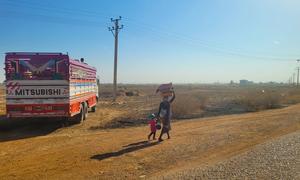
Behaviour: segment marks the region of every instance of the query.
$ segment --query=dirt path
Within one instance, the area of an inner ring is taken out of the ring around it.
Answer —
[[[7,179],[38,179],[42,178],[55,179],[63,178],[82,179],[88,178],[93,179],[115,179],[153,177],[190,168],[196,166],[213,164],[219,162],[246,151],[250,149],[256,145],[295,131],[300,130],[300,105],[295,105],[288,108],[241,115],[235,115],[177,122],[172,125],[171,140],[166,140],[161,143],[155,141],[145,142],[145,138],[148,131],[148,127],[139,127],[122,129],[104,130],[89,130],[84,126],[77,125],[67,128],[59,129],[47,135],[16,140],[7,140],[3,139],[0,143],[0,177]],[[92,114],[89,118],[93,118]]]

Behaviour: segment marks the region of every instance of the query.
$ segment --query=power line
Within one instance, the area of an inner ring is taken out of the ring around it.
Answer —
[[[291,61],[295,59],[293,56],[293,58],[289,57],[290,58],[284,57],[279,57],[261,56],[257,56],[247,53],[242,53],[235,50],[224,48],[223,48],[213,45],[209,42],[208,42],[187,36],[183,34],[179,34],[168,30],[164,30],[164,31],[153,28],[155,26],[151,25],[147,25],[146,23],[135,23],[134,20],[131,19],[132,22],[128,21],[127,23],[132,23],[135,25],[150,31],[158,34],[162,34],[166,36],[172,37],[173,39],[185,41],[191,44],[203,47],[209,49],[215,50],[217,52],[234,56],[256,59],[271,60],[289,60]]]
[[[161,30],[158,28],[152,28],[156,26],[154,26],[143,22],[140,22],[134,19],[127,19],[126,22],[142,28],[147,31],[153,33],[157,36],[164,38],[170,37],[173,40],[182,41],[191,45],[196,46],[204,47],[204,48],[212,50],[218,53],[234,56],[242,58],[247,58],[263,60],[287,60],[291,61],[296,58],[284,57],[274,57],[266,56],[254,55],[247,53],[243,53],[235,49],[235,50],[219,47],[208,42],[194,38],[186,36],[187,35],[171,32],[168,30]],[[21,0],[17,1],[4,1],[11,5],[18,5],[22,7],[32,8],[53,14],[55,12],[64,15],[69,14],[73,14],[86,16],[96,18],[106,18],[107,14],[103,12],[97,12],[80,9],[73,9],[61,7],[40,3],[33,3],[28,1]],[[57,17],[54,19],[48,16],[48,21],[59,23],[63,20],[59,20]],[[74,25],[79,22],[75,20],[73,23],[67,22],[67,24],[72,24]],[[89,25],[94,26],[94,23]],[[85,21],[84,19],[80,21]],[[25,17],[20,17],[23,18]],[[85,22],[80,22],[83,23]]]
[[[21,12],[13,11],[10,10],[5,12],[0,12],[0,18],[10,18],[21,19],[25,20],[38,21],[44,23],[50,23],[65,24],[79,26],[83,27],[86,26],[94,27],[98,27],[102,24],[99,23],[105,23],[102,21],[94,21],[83,19],[68,18],[57,16],[49,16],[40,14],[36,14],[24,12]]]
[[[60,6],[55,5],[47,3],[43,3],[37,2],[33,3],[30,1],[18,0],[20,1],[0,1],[0,2],[13,7],[17,6],[19,7],[38,10],[43,10],[47,12],[53,13],[68,14],[79,15],[101,18],[106,19],[110,16],[112,16],[112,14],[108,14],[107,12],[102,12],[96,11],[98,12],[93,11],[89,11],[84,9],[75,9],[67,8]]]

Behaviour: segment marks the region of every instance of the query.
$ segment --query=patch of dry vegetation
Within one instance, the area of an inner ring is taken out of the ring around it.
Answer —
[[[270,86],[260,85],[244,86],[246,87],[235,85],[191,85],[174,85],[176,93],[176,98],[172,105],[172,109],[173,119],[183,119],[196,118],[221,115],[242,113],[258,111],[283,107],[291,104],[300,103],[300,90],[291,87],[281,86]],[[157,113],[161,98],[155,91],[158,85],[123,85],[118,88],[124,92],[139,92],[139,96],[128,96],[120,95],[118,99],[120,103],[112,106],[108,105],[107,108],[111,108],[116,110],[123,111],[122,116],[119,116],[112,119],[107,123],[100,126],[103,128],[134,126],[141,124],[147,124],[147,116],[152,113]],[[111,92],[112,86],[110,85],[101,88],[105,92]],[[107,93],[101,93],[105,97],[101,99],[109,102],[109,98],[106,97]]]
[[[5,90],[3,86],[0,86],[0,115],[5,115],[6,113],[5,98]]]
[[[282,101],[284,98],[283,94],[279,93],[281,92],[273,91],[267,91],[261,90],[263,91],[250,91],[245,93],[239,98],[235,100],[235,101],[240,107],[245,109],[245,111],[250,112],[258,111],[267,109],[271,109],[278,108],[282,106]]]
[[[293,88],[295,89],[292,89],[288,91],[287,92],[287,93],[282,94],[283,98],[282,102],[286,104],[293,104],[300,103],[300,89]]]
[[[191,118],[195,117],[200,116],[203,111],[204,107],[205,109],[206,97],[202,96],[193,95],[185,94],[178,94],[176,98],[176,99],[172,105],[172,107],[173,117],[177,119]]]
[[[236,100],[237,104],[244,108],[248,111],[252,112],[254,111],[258,111],[267,109],[271,109],[283,107],[288,105],[295,104],[300,102],[300,90],[298,89],[290,88],[292,89],[278,89],[274,88],[276,89],[268,89],[264,90],[256,89],[242,93],[241,97]]]

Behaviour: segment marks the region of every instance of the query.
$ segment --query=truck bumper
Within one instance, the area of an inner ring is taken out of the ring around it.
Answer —
[[[38,117],[69,117],[69,113],[61,112],[53,112],[49,113],[51,112],[43,113],[22,113],[15,112],[13,113],[7,113],[7,117],[10,118],[14,118],[31,117],[33,118]]]
[[[16,117],[20,118],[25,117],[69,117],[70,113],[69,112],[69,104],[26,104],[22,105],[7,105],[6,107],[7,117],[12,118]]]

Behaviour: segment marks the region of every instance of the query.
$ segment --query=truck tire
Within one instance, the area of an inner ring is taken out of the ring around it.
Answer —
[[[85,121],[88,116],[88,106],[86,102],[84,104],[83,110],[84,108],[84,119]]]
[[[80,112],[77,116],[77,120],[79,123],[83,123],[84,119],[84,113],[85,115],[84,110],[84,108],[81,104],[80,106]]]
[[[91,110],[92,112],[96,112],[96,108],[97,110],[96,105],[92,107]]]
[[[62,127],[68,127],[69,125],[70,120],[69,117],[64,117],[60,120],[62,120]]]

